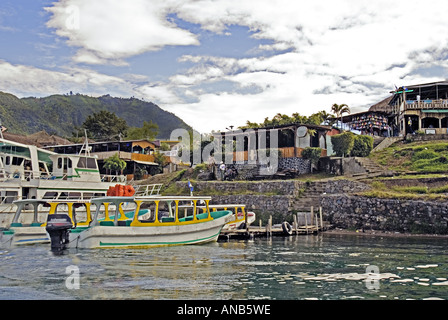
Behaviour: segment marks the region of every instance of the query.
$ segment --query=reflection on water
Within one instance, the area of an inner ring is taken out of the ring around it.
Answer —
[[[196,246],[165,247],[149,249],[119,249],[70,251],[60,257],[51,254],[48,246],[32,246],[0,250],[0,299],[219,299],[396,299],[424,299],[433,298],[448,299],[448,267],[446,250],[448,238],[395,238],[323,234],[249,241],[218,243]],[[76,266],[79,270],[79,290],[67,289],[66,282],[71,275],[65,271],[68,266]]]

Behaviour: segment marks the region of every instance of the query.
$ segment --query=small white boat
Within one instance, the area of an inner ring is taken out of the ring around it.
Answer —
[[[217,205],[211,204],[213,205],[209,205],[211,211],[225,210],[229,210],[233,212],[235,219],[230,222],[226,224],[223,228],[223,230],[227,230],[242,229],[246,228],[255,221],[256,216],[254,212],[250,211],[246,212],[246,206],[243,204],[233,204]]]
[[[230,210],[211,211],[209,205],[210,197],[190,196],[148,196],[146,197],[107,197],[97,198],[90,201],[97,208],[88,227],[74,228],[69,217],[61,214],[49,215],[46,229],[51,238],[52,251],[61,251],[67,248],[111,248],[134,247],[151,247],[177,245],[198,244],[217,241],[219,235],[224,225],[236,218]],[[135,202],[136,208],[131,218],[125,215],[121,207],[123,203]],[[105,205],[113,205],[116,209],[113,219],[107,211],[104,218],[100,219],[100,207]],[[140,210],[146,210],[144,215],[140,215]],[[201,202],[205,204],[204,209],[200,207]]]
[[[86,227],[91,220],[90,203],[86,202],[52,202],[44,200],[35,199],[15,200],[13,203],[18,207],[12,219],[11,224],[2,230],[0,236],[1,247],[7,247],[20,245],[39,244],[50,243],[50,238],[46,230],[47,215],[57,214],[58,210],[64,212],[72,219],[77,215],[79,219],[83,219],[78,221],[74,220],[78,228]],[[82,214],[76,214],[76,210],[82,206]]]

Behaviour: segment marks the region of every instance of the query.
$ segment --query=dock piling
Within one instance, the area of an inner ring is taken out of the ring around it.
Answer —
[[[221,240],[228,241],[231,239],[247,239],[252,240],[259,237],[264,237],[271,238],[275,236],[286,236],[285,232],[280,225],[273,225],[273,217],[270,215],[264,227],[263,222],[259,218],[259,227],[255,224],[242,229],[223,230],[221,233]],[[319,213],[312,206],[310,212],[300,212],[293,215],[293,234],[300,235],[316,234],[324,230],[322,208],[319,206]]]

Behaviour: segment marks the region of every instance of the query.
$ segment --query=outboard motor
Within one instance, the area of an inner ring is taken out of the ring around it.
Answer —
[[[69,216],[65,214],[50,214],[47,219],[47,223],[46,230],[50,236],[51,242],[51,251],[58,252],[62,251],[66,248],[69,241],[69,230],[73,227],[72,222]]]

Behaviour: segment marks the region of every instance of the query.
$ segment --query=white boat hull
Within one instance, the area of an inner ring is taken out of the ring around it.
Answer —
[[[50,243],[50,238],[44,227],[18,227],[16,228],[11,228],[9,232],[4,232],[1,237],[2,247],[6,247],[26,245],[42,244],[46,244]]]
[[[239,214],[238,215],[238,221],[233,221],[226,224],[223,228],[223,230],[232,230],[239,229],[245,221],[244,217],[241,213]],[[251,212],[248,212],[247,215],[247,226],[251,225],[255,220],[255,213]]]
[[[232,220],[233,216],[230,214],[221,218],[194,224],[162,226],[132,227],[128,226],[94,226],[79,233],[73,232],[70,233],[69,244],[68,248],[108,248],[131,247],[153,247],[179,245],[199,244],[217,241],[219,235],[224,225]]]

